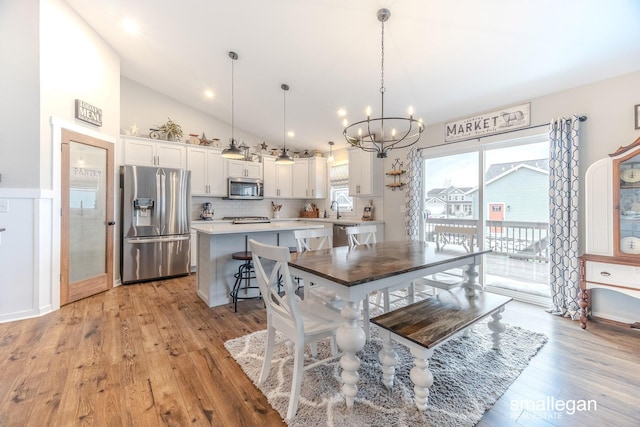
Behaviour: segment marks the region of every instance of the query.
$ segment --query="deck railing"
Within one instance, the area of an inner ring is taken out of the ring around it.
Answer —
[[[548,222],[504,221],[486,220],[484,227],[484,249],[492,249],[495,254],[500,254],[519,259],[545,262],[549,262],[549,247]],[[478,228],[479,220],[469,219],[430,218],[425,220],[425,234],[426,240],[435,242],[436,237],[435,226],[441,226],[468,228]],[[451,232],[446,234],[446,239],[449,244],[466,245],[467,234]],[[479,241],[477,232],[474,240]]]

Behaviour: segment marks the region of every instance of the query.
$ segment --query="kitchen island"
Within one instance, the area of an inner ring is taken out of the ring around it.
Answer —
[[[278,222],[249,224],[213,223],[192,225],[191,229],[197,232],[197,295],[210,307],[231,303],[230,293],[235,282],[234,273],[238,272],[239,261],[231,259],[233,253],[248,250],[248,240],[253,239],[267,244],[294,247],[295,243],[293,235],[294,230],[318,228],[324,228],[323,224],[298,221],[276,221]]]

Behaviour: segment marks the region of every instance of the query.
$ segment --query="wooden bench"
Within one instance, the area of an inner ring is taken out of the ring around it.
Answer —
[[[464,288],[459,288],[395,310],[371,319],[372,323],[380,327],[380,333],[383,339],[383,348],[378,355],[382,365],[383,377],[382,382],[388,388],[393,387],[397,354],[393,348],[392,340],[407,346],[414,357],[415,366],[411,370],[411,378],[414,384],[415,402],[418,410],[425,410],[428,402],[429,388],[433,383],[433,375],[427,366],[435,348],[487,316],[492,314],[492,320],[487,323],[492,333],[492,349],[498,349],[503,331],[505,327],[501,320],[505,305],[511,301],[509,297],[478,291],[472,299],[467,298]]]

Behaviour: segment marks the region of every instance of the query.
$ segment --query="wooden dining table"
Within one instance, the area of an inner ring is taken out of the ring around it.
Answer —
[[[483,255],[491,252],[491,250],[469,251],[450,251],[438,250],[426,242],[410,241],[387,241],[379,243],[362,245],[351,248],[347,246],[315,251],[309,251],[292,254],[289,266],[292,274],[303,279],[305,283],[314,283],[334,290],[337,296],[346,302],[340,312],[345,321],[336,334],[337,345],[343,353],[340,362],[342,369],[341,377],[343,381],[342,391],[349,409],[353,406],[358,387],[360,360],[355,354],[365,346],[366,337],[363,329],[358,322],[361,315],[359,305],[371,292],[383,290],[404,283],[409,285],[412,280],[454,268],[463,268],[465,272],[463,286],[466,296],[473,299],[475,292],[482,289],[478,281],[478,267],[481,263]]]

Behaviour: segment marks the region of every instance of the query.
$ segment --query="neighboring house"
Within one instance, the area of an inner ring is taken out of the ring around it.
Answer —
[[[548,188],[549,183],[547,158],[527,161],[504,163],[491,165],[485,175],[484,203],[488,210],[487,218],[491,220],[538,222],[548,222],[549,196]],[[473,204],[473,212],[477,212],[478,206],[478,187],[467,193]]]
[[[467,194],[473,187],[460,187],[450,186],[445,188],[435,188],[428,191],[425,200],[425,208],[428,212],[429,217],[433,218],[444,217],[462,217],[471,215],[473,202],[472,197]]]

